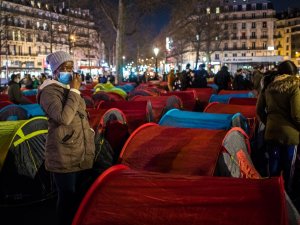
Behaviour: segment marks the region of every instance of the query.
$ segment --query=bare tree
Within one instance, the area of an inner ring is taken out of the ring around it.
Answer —
[[[218,50],[223,39],[226,34],[223,29],[223,21],[219,18],[220,12],[220,0],[190,0],[188,5],[185,1],[180,0],[177,2],[178,6],[174,8],[170,25],[169,26],[169,34],[175,37],[176,43],[173,43],[181,46],[175,48],[179,51],[182,51],[183,54],[187,52],[196,52],[195,62],[197,68],[199,60],[200,53],[204,52],[209,63],[211,62],[211,57],[212,53]],[[186,5],[184,8],[182,4]]]

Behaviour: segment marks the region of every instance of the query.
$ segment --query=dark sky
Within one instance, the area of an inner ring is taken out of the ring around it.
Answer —
[[[281,11],[285,10],[289,7],[296,7],[300,9],[300,0],[271,0],[271,3],[272,1],[275,8],[277,11]]]

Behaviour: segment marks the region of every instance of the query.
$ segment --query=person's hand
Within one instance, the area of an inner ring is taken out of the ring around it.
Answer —
[[[79,90],[79,89],[81,85],[81,78],[79,74],[75,73],[74,74],[72,80],[70,84],[70,87],[75,89]]]

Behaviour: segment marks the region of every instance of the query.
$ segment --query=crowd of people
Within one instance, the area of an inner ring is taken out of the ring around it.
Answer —
[[[73,72],[73,63],[72,58],[68,53],[59,51],[51,54],[46,58],[53,72],[50,80],[44,75],[36,77],[27,75],[21,80],[19,74],[12,74],[8,92],[11,101],[17,104],[29,104],[22,95],[20,88],[24,87],[28,89],[38,88],[39,102],[49,120],[49,129],[46,146],[45,161],[46,169],[53,173],[58,192],[58,198],[57,207],[60,224],[70,224],[78,203],[77,195],[81,177],[84,172],[92,167],[95,153],[94,134],[88,123],[85,102],[80,96],[79,89],[83,81],[90,82],[90,78]],[[299,135],[300,127],[300,81],[298,69],[292,61],[284,61],[271,71],[262,66],[256,66],[251,72],[239,68],[233,76],[225,65],[214,75],[205,70],[205,65],[201,63],[196,70],[191,70],[191,65],[187,64],[185,70],[176,73],[173,68],[166,77],[169,91],[180,91],[189,88],[204,88],[208,86],[208,78],[211,78],[217,87],[217,91],[230,89],[239,90],[252,90],[258,99],[256,108],[258,119],[264,127],[263,131],[264,135],[263,162],[258,169],[263,177],[283,175],[286,191],[294,199],[299,198],[299,166],[296,170],[297,149],[300,141]],[[114,82],[114,76],[105,73],[97,78],[99,83]],[[298,184],[294,185],[296,175],[298,180]]]

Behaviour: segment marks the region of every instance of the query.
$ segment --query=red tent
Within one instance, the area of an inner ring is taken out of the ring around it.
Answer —
[[[256,117],[256,106],[254,105],[242,105],[226,104],[222,103],[212,102],[204,109],[204,112],[215,113],[219,113],[234,114],[239,112],[240,113],[247,118],[250,129],[250,135],[248,136],[252,137],[254,133],[257,124]]]
[[[198,103],[200,106],[202,110],[206,107],[209,102],[209,100],[212,94],[214,94],[214,89],[212,88],[189,88],[186,90],[190,90],[195,91],[198,102]]]
[[[220,95],[235,94],[242,94],[251,92],[251,90],[222,90],[217,94]]]
[[[217,177],[184,176],[180,175],[154,173],[130,170],[125,166],[119,165],[111,168],[104,172],[94,183],[85,196],[76,214],[72,224],[75,225],[109,225],[113,224],[132,225],[156,225],[160,224],[169,225],[184,225],[182,224],[195,225],[203,224],[206,225],[242,225],[246,224],[257,225],[288,225],[287,212],[284,194],[283,179],[278,177],[258,180],[248,179]]]
[[[181,108],[182,103],[180,98],[174,95],[175,96],[135,96],[130,100],[133,101],[150,101],[151,103],[152,110],[149,110],[149,113],[153,112],[152,113],[152,117],[151,121],[158,122],[164,113],[170,109],[177,108]]]
[[[169,96],[174,95],[179,97],[182,101],[183,105],[183,109],[186,110],[193,111],[195,109],[197,100],[197,95],[195,91],[173,91],[171,92],[163,93],[160,95],[165,96]]]
[[[258,98],[230,98],[228,104],[243,105],[256,105],[257,99]]]
[[[124,114],[126,118],[130,132],[133,132],[136,128],[145,123],[149,122],[149,116],[151,112],[149,113],[148,111],[149,107],[147,101],[118,101],[112,102],[106,101],[102,101],[101,103],[100,101],[98,108],[101,109],[105,109],[116,108],[122,111]]]
[[[211,130],[184,128],[179,128],[162,126],[152,123],[148,123],[138,128],[129,138],[125,144],[120,155],[120,160],[122,164],[127,165],[136,170],[144,170],[156,172],[192,175],[200,175],[211,176],[214,174],[217,164],[218,158],[222,149],[222,141],[228,131],[221,130]]]

